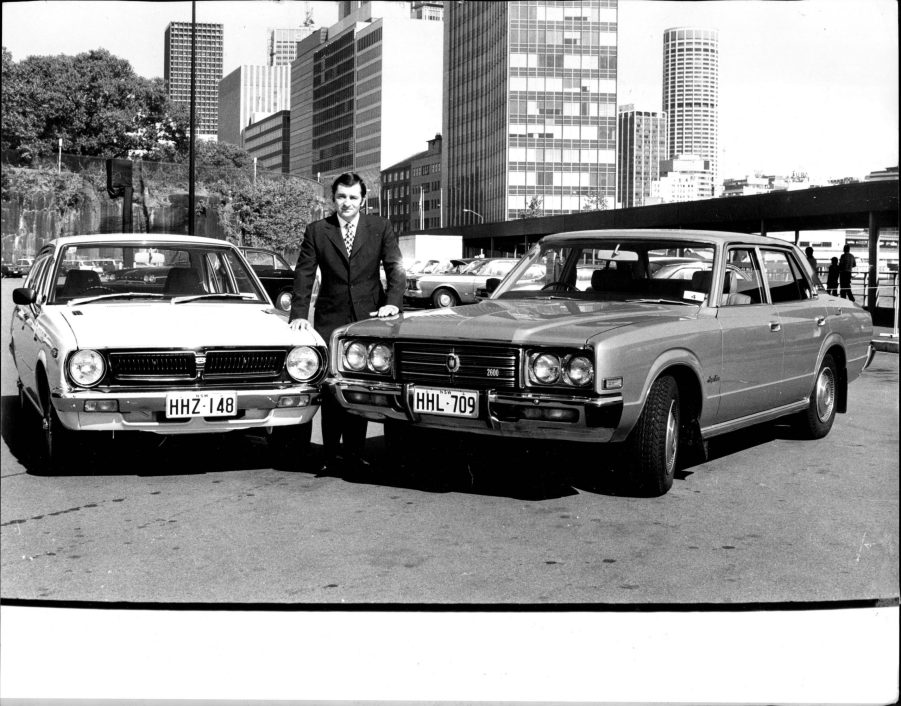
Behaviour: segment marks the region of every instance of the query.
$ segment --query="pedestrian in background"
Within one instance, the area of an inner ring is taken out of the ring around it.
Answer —
[[[406,280],[399,245],[389,222],[380,217],[361,213],[366,193],[365,183],[357,173],[344,173],[333,182],[332,193],[337,213],[312,223],[307,227],[297,260],[289,325],[295,329],[305,329],[311,325],[307,319],[317,268],[322,272],[313,325],[328,344],[334,329],[349,323],[374,316],[387,317],[400,314]],[[358,472],[369,466],[363,455],[367,425],[365,418],[350,414],[343,409],[330,388],[323,396],[321,424],[324,456],[320,472],[339,470]],[[387,278],[387,293],[382,286],[379,272],[383,265]]]
[[[833,256],[827,272],[827,281],[826,285],[827,293],[834,296],[838,296],[839,274],[839,261],[837,257]]]
[[[851,283],[853,271],[856,266],[856,259],[850,252],[850,245],[846,244],[843,249],[843,253],[839,261],[839,289],[841,297],[849,299],[853,302],[856,301],[851,290]]]
[[[815,274],[818,274],[818,266],[817,261],[814,255],[814,251],[813,247],[809,246],[805,249],[806,258],[812,269]]]

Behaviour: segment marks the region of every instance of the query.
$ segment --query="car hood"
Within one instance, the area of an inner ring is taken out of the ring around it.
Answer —
[[[487,300],[475,304],[442,309],[411,312],[389,319],[371,319],[353,324],[344,330],[351,335],[415,339],[460,340],[523,343],[553,343],[559,345],[582,345],[595,336],[617,328],[660,319],[676,319],[697,316],[698,307],[663,305],[652,303],[606,302],[590,302],[570,300]]]
[[[320,336],[313,331],[306,332],[292,331],[283,316],[278,315],[272,307],[252,304],[219,304],[207,302],[174,304],[155,302],[142,302],[106,305],[95,303],[72,307],[62,306],[59,313],[72,330],[79,348],[124,348],[137,347],[160,348],[185,348],[219,346],[259,346],[324,345]]]

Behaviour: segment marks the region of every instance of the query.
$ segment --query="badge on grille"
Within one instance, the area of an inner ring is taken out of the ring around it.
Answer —
[[[460,368],[460,360],[459,356],[454,353],[449,353],[446,357],[446,366],[449,372],[453,373],[457,372]]]

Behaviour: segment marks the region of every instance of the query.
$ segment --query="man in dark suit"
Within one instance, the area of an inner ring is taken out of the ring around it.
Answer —
[[[307,319],[317,267],[322,272],[313,325],[328,344],[334,330],[343,325],[373,316],[388,317],[400,314],[406,280],[400,251],[389,221],[360,212],[366,193],[366,185],[356,173],[346,173],[339,176],[332,185],[332,192],[337,211],[332,216],[310,223],[306,230],[295,269],[294,290],[289,320],[291,328],[302,329],[312,326]],[[349,470],[358,471],[367,465],[362,455],[366,436],[367,420],[344,411],[332,394],[325,394],[323,400],[321,420],[324,452],[323,471],[333,469],[342,461]],[[379,269],[383,264],[387,278],[387,293],[382,289]],[[344,452],[343,459],[339,453],[342,436]]]

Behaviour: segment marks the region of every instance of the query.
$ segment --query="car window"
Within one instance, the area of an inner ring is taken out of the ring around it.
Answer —
[[[763,249],[762,252],[767,282],[770,292],[772,302],[776,303],[809,299],[811,295],[809,287],[798,266],[792,259],[787,252]]]
[[[749,302],[741,301],[736,297],[732,298],[732,304],[744,303],[757,304],[765,301],[762,285],[761,271],[756,252],[753,248],[737,248],[730,248],[727,254],[727,269],[735,273],[731,282],[726,282],[724,287],[728,288],[728,294],[741,294],[749,298]],[[726,304],[730,303],[727,299]]]
[[[30,288],[42,295],[45,291],[45,287],[47,276],[51,266],[53,258],[51,252],[38,257],[31,268],[23,283],[24,287]]]

